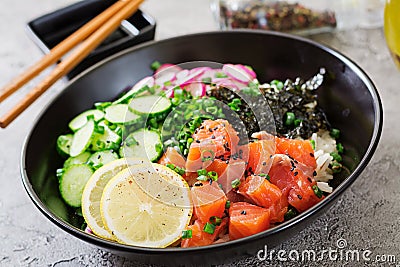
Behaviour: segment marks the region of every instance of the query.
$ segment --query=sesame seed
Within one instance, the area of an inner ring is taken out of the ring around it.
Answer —
[[[297,170],[296,173],[295,171],[293,175],[295,176],[299,175],[298,174]]]
[[[246,215],[246,211],[244,210],[242,211],[241,212],[242,215]]]
[[[297,196],[301,201],[302,197],[301,195],[297,195]]]

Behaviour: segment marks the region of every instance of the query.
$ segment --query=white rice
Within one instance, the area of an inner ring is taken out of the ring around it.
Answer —
[[[328,168],[330,163],[334,160],[330,153],[337,152],[336,145],[336,140],[330,136],[329,132],[325,130],[322,130],[317,133],[312,134],[311,138],[315,143],[315,151],[314,155],[316,160],[317,165],[316,170],[317,174],[314,178],[316,179],[318,187],[325,192],[332,193],[333,188],[329,186],[328,181],[334,178],[333,177],[332,170]]]

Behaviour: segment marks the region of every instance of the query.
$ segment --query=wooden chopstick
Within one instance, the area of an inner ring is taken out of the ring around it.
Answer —
[[[5,128],[41,95],[59,79],[74,68],[78,64],[109,35],[119,27],[121,22],[132,15],[136,11],[143,0],[119,0],[119,1],[80,29],[56,47],[57,49],[47,56],[36,65],[31,68],[19,78],[12,82],[4,89],[0,96],[0,102],[17,90],[28,81],[34,77],[44,69],[57,61],[61,57],[80,42],[82,42],[78,48],[67,58],[57,65],[55,69],[40,83],[31,91],[10,111],[0,119],[0,127]]]
[[[83,26],[74,33],[67,38],[56,46],[46,55],[38,62],[29,68],[28,70],[5,86],[0,93],[0,103],[16,91],[25,84],[36,76],[42,71],[51,65],[55,63],[70,50],[81,42],[85,39],[102,25],[112,16],[124,6],[127,2],[122,1],[118,1],[99,15]]]

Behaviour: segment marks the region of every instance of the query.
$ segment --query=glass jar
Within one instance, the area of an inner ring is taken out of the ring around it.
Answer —
[[[293,33],[303,35],[331,31],[338,27],[345,28],[349,22],[345,21],[338,21],[338,17],[343,18],[343,10],[349,17],[353,13],[352,19],[356,21],[354,14],[358,11],[356,6],[350,6],[348,2],[355,2],[352,0],[346,0],[346,8],[342,5],[340,0],[333,1],[329,0],[309,0],[305,1],[277,0],[213,0],[212,4],[212,8],[221,30],[242,28],[270,30]],[[340,10],[341,14],[337,11]]]

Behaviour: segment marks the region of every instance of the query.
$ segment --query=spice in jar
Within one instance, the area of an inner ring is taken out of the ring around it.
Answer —
[[[298,32],[312,30],[316,30],[324,28],[335,28],[337,24],[335,12],[331,11],[317,11],[306,7],[298,3],[289,3],[285,1],[268,2],[262,1],[241,1],[242,6],[232,8],[229,1],[225,1],[219,1],[220,9],[220,15],[221,23],[226,28],[241,28],[260,29],[287,32]]]

